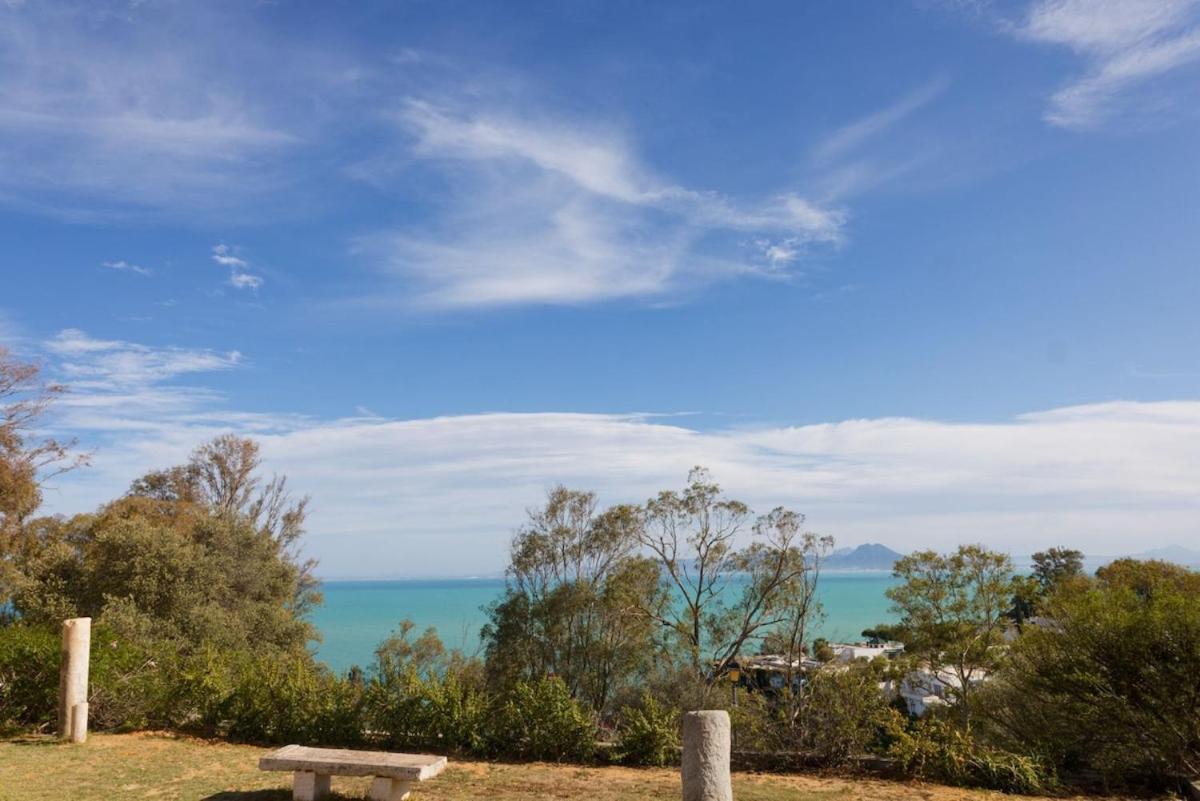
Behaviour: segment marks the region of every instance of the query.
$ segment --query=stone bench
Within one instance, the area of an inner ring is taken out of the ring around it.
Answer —
[[[261,758],[259,764],[260,771],[293,771],[293,800],[298,801],[317,801],[326,797],[330,791],[331,776],[374,776],[368,797],[374,801],[402,801],[407,798],[413,785],[434,777],[443,771],[447,764],[447,759],[440,756],[306,747],[298,745],[288,745]]]

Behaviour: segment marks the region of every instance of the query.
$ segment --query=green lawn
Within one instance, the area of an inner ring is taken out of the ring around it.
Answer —
[[[122,735],[93,734],[84,746],[61,744],[49,738],[29,737],[0,741],[0,801],[110,801],[118,799],[179,799],[183,801],[283,801],[290,798],[290,774],[259,772],[256,760],[266,749],[166,735],[141,733]],[[541,764],[501,764],[452,760],[447,772],[418,788],[412,801],[486,799],[513,801],[539,799],[578,799],[582,801],[632,801],[639,799],[678,799],[680,791],[677,771],[668,769],[590,768]],[[737,801],[981,801],[1013,798],[996,794],[917,784],[811,775],[775,775],[737,774],[734,782]],[[369,780],[334,777],[335,797],[362,798]]]

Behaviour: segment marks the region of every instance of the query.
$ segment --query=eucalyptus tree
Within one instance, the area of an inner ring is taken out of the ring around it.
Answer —
[[[932,670],[949,670],[955,678],[950,691],[959,708],[964,722],[969,722],[969,701],[976,684],[999,664],[1010,604],[1015,588],[1012,562],[1007,555],[989,550],[980,545],[964,545],[948,555],[926,550],[908,555],[895,562],[893,574],[901,582],[885,592],[900,620],[898,627],[909,654],[924,662]]]
[[[747,504],[727,497],[703,467],[692,470],[683,491],[664,491],[646,503],[644,527],[639,530],[641,545],[657,559],[665,591],[672,601],[646,610],[648,616],[669,632],[687,667],[708,687],[727,673],[733,661],[753,643],[780,627],[801,638],[816,611],[815,590],[819,557],[832,541],[803,531],[803,515],[780,507],[755,519]]]
[[[518,681],[552,675],[561,678],[571,694],[598,710],[604,710],[616,690],[634,680],[654,658],[653,627],[643,610],[656,608],[661,602],[655,565],[637,553],[643,513],[636,506],[620,505],[599,511],[595,494],[558,486],[549,491],[544,506],[528,510],[528,521],[512,538],[505,594],[488,609],[489,621],[483,630],[489,679],[494,685],[512,686]]]

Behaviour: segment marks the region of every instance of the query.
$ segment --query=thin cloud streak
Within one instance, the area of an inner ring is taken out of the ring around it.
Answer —
[[[821,141],[813,150],[813,160],[824,165],[839,160],[871,140],[881,136],[942,95],[950,84],[948,80],[944,76],[936,78],[908,93],[890,105],[863,117],[839,129]]]
[[[107,261],[102,263],[103,267],[120,272],[128,272],[147,277],[153,275],[153,270],[121,260],[115,261]]]

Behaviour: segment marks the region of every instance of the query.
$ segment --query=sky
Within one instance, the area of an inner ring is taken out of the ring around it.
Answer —
[[[602,503],[636,502],[682,484],[695,464],[760,513],[784,504],[843,546],[878,541],[900,550],[978,542],[1020,554],[1058,543],[1105,555],[1200,541],[1200,4],[1197,0],[1027,0],[1022,2],[421,2],[2,2],[0,14],[0,342],[72,387],[46,432],[75,437],[93,464],[46,487],[45,512],[91,511],[149,469],[180,463],[197,443],[228,430],[258,438],[268,467],[313,499],[306,550],[327,577],[464,576],[502,571],[511,534],[554,483],[596,491]]]

